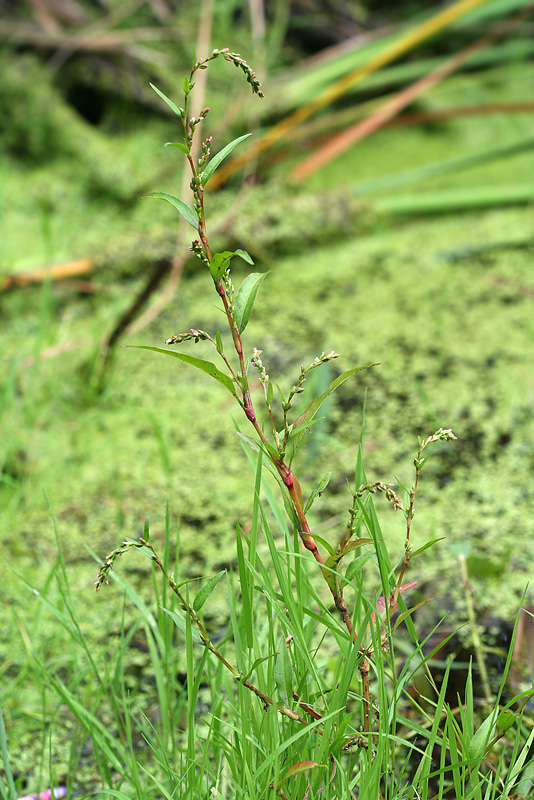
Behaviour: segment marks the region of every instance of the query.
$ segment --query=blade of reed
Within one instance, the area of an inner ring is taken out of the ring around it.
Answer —
[[[325,89],[315,98],[272,127],[260,138],[254,141],[237,156],[214,175],[210,184],[211,190],[220,185],[241,166],[283,138],[286,133],[310,117],[317,111],[341,96],[355,84],[415,47],[452,23],[452,22],[488,0],[458,0],[414,28],[404,33],[397,39],[382,49],[365,63],[353,70]]]
[[[336,135],[329,138],[325,144],[310,156],[299,163],[292,171],[293,178],[302,180],[338,156],[350,147],[377,130],[425,92],[457,71],[477,53],[485,49],[510,32],[532,12],[529,7],[498,27],[494,32],[481,38],[450,58],[387,101],[370,116]]]

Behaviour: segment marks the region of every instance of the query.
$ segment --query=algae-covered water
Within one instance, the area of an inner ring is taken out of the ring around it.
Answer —
[[[429,618],[448,612],[456,625],[467,619],[457,553],[466,554],[479,620],[513,620],[534,564],[533,472],[534,466],[533,292],[532,204],[470,209],[435,216],[395,217],[374,209],[372,196],[356,202],[349,189],[358,179],[444,158],[446,154],[525,139],[532,130],[529,116],[512,115],[483,123],[451,122],[418,132],[393,129],[368,140],[298,189],[280,179],[253,189],[220,240],[249,249],[260,272],[269,270],[245,337],[247,348],[260,347],[268,374],[287,391],[298,378],[301,364],[332,348],[342,356],[310,376],[306,397],[321,393],[335,376],[351,366],[380,363],[348,380],[325,405],[324,419],[302,443],[295,466],[306,493],[330,470],[331,484],[314,506],[313,529],[334,544],[343,534],[351,498],[345,483],[353,473],[365,402],[364,456],[368,479],[411,484],[418,435],[426,437],[439,427],[452,428],[459,441],[437,447],[423,473],[412,537],[415,544],[442,539],[409,566],[409,579],[420,581],[413,598],[429,600]],[[125,177],[115,194],[100,192],[85,162],[78,175],[64,151],[30,168],[11,158],[3,166],[1,261],[4,274],[70,258],[92,257],[96,266],[88,288],[73,282],[42,284],[0,295],[2,321],[0,483],[2,582],[1,660],[4,689],[3,706],[13,730],[13,747],[21,773],[32,768],[29,732],[41,732],[48,702],[31,683],[30,646],[43,659],[68,659],[69,640],[40,602],[36,589],[61,606],[51,575],[60,545],[82,629],[96,650],[116,635],[123,596],[114,586],[96,598],[93,585],[98,567],[88,550],[102,557],[125,537],[139,535],[149,517],[152,541],[163,541],[168,506],[171,535],[180,539],[180,569],[184,575],[209,575],[235,562],[235,528],[250,521],[254,478],[235,432],[234,420],[245,426],[225,389],[186,365],[143,350],[119,349],[103,392],[95,392],[99,342],[143,284],[148,266],[138,252],[171,248],[177,230],[173,210],[154,201],[130,202],[120,196],[148,183],[146,190],[170,189],[171,177],[150,186],[158,170],[169,170],[166,123],[158,118],[109,140],[107,153],[118,161],[103,161],[102,183],[110,185],[109,168]],[[142,332],[124,338],[123,343],[161,346],[166,337],[195,327],[214,333],[223,323],[209,276],[197,261],[188,262],[173,301]],[[474,186],[522,183],[534,174],[532,153],[526,152],[470,174]],[[403,518],[377,498],[385,538],[400,558],[404,542]],[[149,562],[131,557],[119,566],[145,598],[150,598]],[[490,92],[514,92],[533,70],[525,66],[494,74]],[[222,194],[209,199],[215,219],[224,218],[235,197]],[[434,192],[469,183],[465,173],[457,184],[453,177],[435,179],[424,187]],[[213,357],[206,343],[179,345],[202,357]],[[224,606],[213,606],[212,625],[224,625]],[[246,273],[237,265],[235,283]]]

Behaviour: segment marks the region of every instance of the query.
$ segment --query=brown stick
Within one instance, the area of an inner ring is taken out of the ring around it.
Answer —
[[[6,291],[18,287],[43,282],[48,279],[55,281],[62,280],[90,272],[94,267],[94,261],[89,258],[84,258],[29,271],[18,274],[10,274],[1,279],[0,284],[0,291]]]

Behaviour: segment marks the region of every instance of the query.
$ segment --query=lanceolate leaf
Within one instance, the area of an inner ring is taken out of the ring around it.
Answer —
[[[373,556],[372,550],[368,550],[367,552],[362,555],[355,558],[348,566],[345,573],[344,579],[348,582],[352,581],[358,572],[362,570],[365,565]]]
[[[401,613],[397,618],[393,628],[394,632],[400,624],[408,617],[412,615],[417,609],[426,604],[427,600],[423,600],[423,601]]]
[[[421,553],[425,550],[431,547],[438,542],[447,537],[440,537],[435,539],[434,539],[427,542],[422,546],[416,550],[412,552],[411,557],[412,558]]]
[[[283,700],[286,704],[290,703],[292,699],[292,666],[285,641],[282,645],[282,652],[277,655],[275,663],[274,675],[277,688]]]
[[[324,491],[330,480],[332,473],[330,470],[323,478],[319,483],[315,489],[313,489],[307,501],[307,502],[304,510],[306,514],[311,507],[316,497]]]
[[[250,273],[244,280],[237,292],[234,301],[234,307],[235,317],[238,327],[240,333],[242,333],[246,327],[250,318],[254,302],[259,288],[267,273]]]
[[[182,353],[152,346],[136,345],[131,345],[136,349],[143,349],[160,353],[170,356],[190,364],[211,376],[225,386],[232,395],[236,396],[236,392],[234,384],[230,377],[221,372],[212,362]]]
[[[241,249],[237,249],[234,254],[239,256],[245,261],[251,265],[255,264],[254,263],[253,260],[247,251],[245,251]]]
[[[340,386],[347,378],[356,373],[372,366],[377,366],[377,364],[369,364],[364,366],[351,369],[338,376],[329,386],[326,391],[313,401],[306,411],[294,422],[293,428],[295,429],[305,423],[309,423],[315,416],[321,406],[332,392]],[[299,442],[304,434],[304,430],[295,437]]]
[[[259,452],[260,450],[270,455],[273,460],[278,460],[278,452],[268,443],[264,443],[243,434],[237,429],[237,433],[241,440],[245,443],[255,452]],[[271,465],[270,461],[266,460],[265,465],[281,482],[281,479],[277,471]]]
[[[200,610],[215,588],[218,582],[226,570],[222,570],[208,581],[197,594],[193,602],[193,608],[196,612]]]
[[[174,146],[178,148],[187,155],[190,151],[186,144],[182,142],[166,142],[164,146],[166,147],[170,146]]]
[[[294,777],[307,771],[313,769],[326,769],[326,765],[320,764],[314,761],[304,761],[293,764],[289,769],[283,779],[278,782],[277,786],[280,787],[283,781],[290,777]]]
[[[243,250],[239,249],[235,251],[224,251],[220,253],[215,253],[210,262],[210,270],[212,277],[215,282],[219,281],[223,273],[229,266],[233,256],[238,256],[250,264],[254,264],[249,254]]]
[[[156,92],[171,109],[175,114],[181,118],[181,112],[179,108],[162,92],[154,85],[150,83],[151,88]]]
[[[256,659],[253,664],[248,673],[244,676],[243,681],[249,680],[255,670],[260,664],[265,662],[270,659],[276,657],[277,653],[274,653],[269,655]]]
[[[200,176],[201,181],[204,187],[205,186],[214,172],[227,155],[229,155],[236,146],[242,141],[250,136],[252,134],[248,133],[234,140],[227,145],[209,161]]]
[[[307,421],[297,426],[298,427],[293,426],[290,431],[289,438],[293,438],[299,434],[306,432],[311,427],[324,419],[324,417],[320,417],[322,418],[315,419],[311,421]]]
[[[185,203],[179,199],[169,194],[161,192],[153,192],[143,196],[143,197],[161,199],[166,201],[176,208],[188,223],[198,231],[198,221],[195,212]]]
[[[175,623],[182,633],[185,635],[187,634],[187,630],[185,620],[177,613],[162,606],[159,607],[172,618]],[[192,630],[191,631],[192,640],[198,643],[204,644],[204,642],[200,635],[196,631]]]
[[[362,538],[349,541],[345,547],[340,552],[330,555],[326,561],[325,566],[329,569],[324,572],[325,580],[333,592],[338,595],[342,588],[342,576],[338,571],[340,560],[349,552],[365,544],[372,544],[373,540],[369,538]]]

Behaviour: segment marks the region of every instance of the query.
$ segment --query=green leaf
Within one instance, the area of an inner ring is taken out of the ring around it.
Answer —
[[[182,113],[180,109],[160,90],[154,85],[151,82],[149,85],[171,109],[177,116],[182,117]]]
[[[143,539],[148,542],[150,534],[149,529],[149,522],[148,517],[145,521],[144,526]]]
[[[163,145],[166,147],[170,146],[174,146],[178,148],[183,152],[186,154],[189,154],[190,150],[186,144],[182,142],[167,142]]]
[[[237,249],[234,254],[239,256],[245,261],[251,265],[255,264],[254,263],[251,257],[248,253],[248,252],[241,249]]]
[[[223,353],[223,344],[222,337],[220,331],[221,330],[217,330],[216,335],[216,348],[218,353],[221,354]]]
[[[366,563],[373,557],[373,551],[368,551],[360,556],[356,557],[348,566],[345,573],[344,579],[348,582],[352,581],[358,572],[362,570]]]
[[[230,264],[232,257],[239,256],[252,265],[254,263],[246,251],[240,250],[235,251],[226,251],[214,254],[210,262],[210,269],[213,280],[217,283]]]
[[[273,402],[274,396],[274,388],[272,382],[269,381],[267,387],[266,402],[268,407],[271,407]]]
[[[338,571],[339,563],[347,553],[365,544],[372,544],[373,540],[370,538],[362,538],[349,541],[342,550],[329,556],[324,565],[329,569],[323,574],[328,585],[334,594],[339,594],[342,588],[342,579],[341,575]]]
[[[429,541],[419,548],[411,553],[411,558],[415,557],[427,549],[431,547],[436,543],[448,537],[440,537]]]
[[[185,635],[187,634],[186,622],[179,614],[162,606],[159,607],[172,618],[179,630]],[[193,641],[201,644],[205,644],[204,640],[200,636],[195,630],[191,630],[191,634]]]
[[[276,686],[284,703],[289,704],[292,700],[292,667],[290,658],[285,641],[282,646],[282,652],[277,655],[274,669]]]
[[[190,92],[191,88],[188,76],[186,75],[184,78],[183,85],[183,89],[184,93],[188,94]]]
[[[244,434],[243,435],[238,429],[236,432],[243,442],[247,444],[254,452],[260,452],[260,450],[264,453],[268,455],[274,460],[278,460],[278,454],[275,448],[268,443],[259,442],[256,440]],[[269,460],[265,462],[265,466],[271,471],[274,476],[281,480],[278,472],[271,468],[271,462]]]
[[[312,534],[316,542],[317,542],[321,545],[332,555],[334,555],[334,549],[332,545],[325,539],[316,533]]]
[[[491,737],[498,715],[498,709],[494,708],[486,719],[482,723],[471,739],[469,743],[467,758],[471,761],[477,760],[481,758],[485,755],[487,746],[489,744]]]
[[[320,417],[322,418],[315,419],[309,422],[305,422],[298,426],[299,427],[292,426],[290,431],[289,438],[292,438],[301,433],[305,432],[313,426],[324,419],[324,417]]]
[[[248,673],[243,677],[243,681],[248,681],[257,667],[261,664],[272,658],[276,656],[276,654],[272,654],[256,659],[250,669]]]
[[[312,491],[308,499],[305,507],[304,512],[307,513],[311,507],[316,497],[324,491],[330,480],[332,473],[330,470],[321,480],[317,486]]]
[[[249,321],[255,299],[260,286],[264,279],[267,273],[250,273],[243,281],[235,296],[234,303],[234,307],[235,319],[240,333],[242,333]]]
[[[369,364],[364,366],[355,368],[344,372],[331,382],[326,391],[313,401],[306,411],[296,420],[293,427],[295,428],[311,421],[315,416],[321,406],[332,392],[340,386],[347,378],[355,373],[379,364]],[[304,434],[304,431],[297,435],[299,441]]]
[[[200,176],[201,181],[204,187],[212,175],[219,165],[230,152],[242,141],[250,136],[252,134],[248,133],[234,140],[227,145],[209,161]]]
[[[393,629],[393,633],[397,628],[406,618],[410,616],[419,608],[428,602],[424,600],[412,607],[403,612],[398,616],[396,620]]]
[[[497,719],[497,723],[498,729],[504,733],[511,728],[514,723],[520,719],[519,714],[509,711],[502,711],[499,715]]]
[[[195,212],[185,203],[179,199],[169,194],[161,192],[154,192],[143,196],[144,197],[149,198],[162,199],[169,203],[176,208],[188,223],[198,231],[198,221]]]
[[[194,366],[214,378],[227,388],[232,395],[236,396],[236,392],[234,384],[231,378],[227,375],[221,372],[212,362],[182,353],[152,346],[136,345],[129,345],[135,349],[143,349],[156,352],[170,356]]]
[[[214,254],[210,262],[210,272],[215,283],[217,283],[230,264],[231,259],[235,253],[231,251],[226,251]]]
[[[215,588],[222,575],[225,574],[226,570],[222,570],[208,581],[197,594],[193,602],[193,608],[196,612],[200,610]]]

